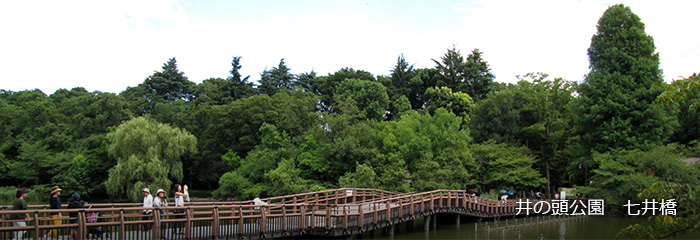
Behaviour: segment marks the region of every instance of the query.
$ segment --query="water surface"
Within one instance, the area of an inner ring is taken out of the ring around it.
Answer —
[[[374,234],[368,233],[353,238],[374,239],[490,239],[596,239],[615,239],[620,230],[632,224],[646,222],[646,218],[629,218],[601,216],[558,217],[533,217],[517,218],[517,224],[515,219],[510,218],[507,220],[491,221],[475,223],[463,218],[458,226],[454,216],[440,216],[435,229],[430,224],[430,231],[424,231],[423,219],[415,219],[412,230],[405,223],[401,224],[393,236],[381,230],[375,230]],[[681,236],[674,239],[700,239],[700,231],[694,231],[689,234]]]

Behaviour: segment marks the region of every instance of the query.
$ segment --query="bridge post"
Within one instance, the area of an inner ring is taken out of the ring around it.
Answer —
[[[216,239],[217,238],[218,238],[220,230],[219,225],[220,227],[219,214],[219,210],[217,205],[214,205],[213,211],[212,214],[213,219],[212,226],[212,237]],[[154,218],[155,219],[156,219],[155,215]]]
[[[305,213],[306,211],[304,203],[299,206],[301,215],[300,217],[299,228],[302,231],[307,228],[306,227],[305,218],[306,218]]]
[[[364,227],[364,223],[363,204],[360,202],[358,205],[358,227],[361,231]]]
[[[457,213],[456,217],[455,221],[456,219],[456,223],[459,227],[461,219],[461,216],[462,215],[458,214]]]
[[[426,232],[430,230],[430,219],[431,217],[432,216],[428,215],[424,217],[424,231],[426,231]]]
[[[394,236],[395,225],[393,224],[391,225],[390,225],[388,230],[389,232],[389,236]]]
[[[437,221],[437,214],[435,214],[432,218],[432,225],[433,229],[436,229]]]

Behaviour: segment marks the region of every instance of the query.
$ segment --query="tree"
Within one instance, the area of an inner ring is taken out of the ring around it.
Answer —
[[[501,87],[497,92],[492,93],[484,100],[477,103],[470,112],[471,122],[471,129],[475,142],[480,143],[493,140],[497,143],[519,143],[523,125],[522,113],[524,105],[526,107],[524,92],[519,90],[517,85],[511,84]]]
[[[390,71],[392,72],[390,78],[381,77],[377,79],[387,88],[388,94],[392,104],[390,105],[389,112],[387,119],[391,120],[400,114],[400,113],[411,109],[411,101],[416,102],[423,92],[416,92],[421,90],[421,85],[422,83],[419,78],[415,78],[417,72],[413,69],[413,65],[409,65],[401,53],[398,58],[395,67]],[[408,102],[408,106],[405,105],[406,101]]]
[[[453,46],[452,49],[448,49],[447,53],[441,57],[441,62],[434,59],[431,60],[438,65],[436,67],[444,77],[444,82],[438,82],[438,86],[446,86],[451,89],[458,89],[459,84],[463,81],[464,58],[461,54],[459,50],[456,49],[456,46]]]
[[[486,94],[492,91],[494,75],[490,71],[488,63],[482,59],[480,49],[474,49],[467,57],[466,62],[459,51],[454,45],[441,59],[441,63],[433,59],[433,61],[437,64],[436,68],[440,71],[445,78],[443,82],[439,82],[437,86],[446,86],[454,91],[469,94],[476,102],[485,98]]]
[[[132,107],[137,115],[151,112],[157,103],[170,103],[179,100],[187,102],[193,100],[196,85],[187,78],[184,73],[178,70],[176,60],[174,57],[163,64],[162,71],[156,72],[144,80],[144,82],[135,87],[129,87],[122,93],[126,99],[133,103]]]
[[[472,98],[468,94],[456,92],[454,92],[450,89],[446,87],[442,87],[438,88],[428,88],[424,94],[425,104],[425,108],[429,113],[434,114],[435,110],[439,108],[443,108],[455,114],[464,118],[465,123],[469,123],[469,111],[473,104]]]
[[[700,188],[698,185],[680,183],[678,182],[666,182],[662,181],[654,184],[640,193],[640,198],[653,199],[659,202],[668,201],[672,199],[676,201],[678,211],[673,214],[661,214],[654,216],[650,216],[647,223],[637,224],[631,225],[621,231],[617,236],[625,235],[639,239],[665,239],[683,235],[699,228],[698,222],[700,222],[700,214],[696,214],[700,211],[700,195],[698,195]]]
[[[181,71],[177,68],[176,59],[173,57],[164,64],[161,72],[156,72],[145,80],[144,83],[148,89],[149,89],[156,94],[150,100],[158,102],[170,102],[180,99],[178,100],[190,101],[193,96],[193,88],[195,84],[187,79]]]
[[[593,36],[588,53],[590,64],[590,71],[578,90],[580,94],[575,108],[577,112],[577,124],[583,132],[583,142],[589,149],[600,152],[604,152],[614,149],[631,149],[642,148],[647,149],[668,139],[676,124],[672,115],[667,114],[660,105],[654,104],[654,100],[661,94],[664,88],[662,73],[659,67],[659,55],[655,51],[653,38],[645,33],[644,26],[637,15],[624,5],[618,4],[608,8],[600,19],[597,25],[598,32]]]
[[[445,78],[438,69],[432,68],[423,68],[415,70],[416,74],[410,81],[416,86],[410,90],[411,92],[408,98],[411,104],[411,109],[418,110],[424,108],[427,101],[426,97],[424,95],[427,89],[430,88],[438,87],[438,83],[444,82]]]
[[[681,159],[684,149],[676,144],[670,144],[665,146],[660,146],[647,151],[635,149],[604,153],[593,153],[593,159],[600,167],[592,171],[596,174],[591,179],[592,183],[588,186],[581,187],[579,191],[597,198],[605,199],[605,204],[613,210],[619,210],[629,200],[633,202],[639,202],[643,200],[638,194],[655,183],[661,181],[682,183],[692,185],[700,184],[700,169],[690,167]]]
[[[152,189],[167,188],[172,185],[171,178],[179,182],[183,176],[183,168],[181,158],[183,154],[196,152],[197,140],[194,136],[184,130],[150,120],[144,117],[138,117],[122,124],[106,136],[110,142],[108,150],[109,154],[118,160],[117,165],[110,169],[108,179],[105,183],[109,195],[113,197],[127,197],[135,202],[142,197],[140,189],[147,187]]]
[[[385,84],[388,90],[391,94],[392,99],[399,96],[405,96],[409,97],[414,84],[412,80],[416,73],[415,72],[412,65],[407,62],[402,53],[398,58],[395,66],[391,71],[390,84]]]
[[[289,92],[294,89],[295,81],[295,76],[290,73],[290,69],[285,65],[284,59],[281,59],[277,67],[274,67],[270,70],[266,70],[261,74],[261,78],[259,82],[258,90],[263,94],[267,94],[271,96],[279,92]]]
[[[322,111],[332,111],[335,104],[335,96],[336,90],[340,83],[348,79],[354,79],[372,81],[377,81],[372,74],[366,71],[360,70],[355,70],[351,68],[343,68],[327,76],[318,77],[315,81],[312,81],[312,92],[319,96],[319,98],[321,105]]]
[[[257,90],[253,87],[253,83],[248,81],[250,76],[242,77],[238,70],[242,68],[240,64],[241,56],[233,57],[232,63],[231,76],[228,76],[229,84],[226,88],[230,91],[231,101],[243,98],[246,98],[257,94]]]
[[[367,166],[366,164],[357,164],[355,172],[348,172],[343,176],[339,177],[339,186],[346,188],[378,188],[379,184],[377,179],[377,175],[374,171],[371,166]]]
[[[352,99],[360,110],[365,112],[367,118],[371,119],[380,120],[385,119],[385,114],[389,106],[389,98],[385,87],[380,83],[371,81],[354,79],[348,79],[340,83],[336,91],[336,98],[344,100],[349,98]]]
[[[495,77],[492,73],[488,63],[481,58],[482,52],[475,48],[467,57],[467,61],[464,65],[464,83],[462,88],[458,88],[457,90],[468,94],[477,102],[484,99],[488,93],[492,91],[494,83],[493,81]]]
[[[687,78],[673,81],[657,100],[666,107],[673,108],[678,107],[678,115],[679,127],[671,138],[671,142],[678,142],[683,144],[687,144],[700,138],[700,111],[698,111],[700,107],[700,77],[697,73]]]
[[[485,143],[472,145],[471,149],[478,166],[475,172],[477,176],[478,182],[483,188],[482,190],[486,191],[490,189],[504,189],[510,187],[514,187],[520,190],[525,190],[540,187],[548,181],[537,171],[533,167],[535,161],[535,157],[526,153],[530,150],[524,147],[511,147],[504,143],[498,144],[490,141]]]

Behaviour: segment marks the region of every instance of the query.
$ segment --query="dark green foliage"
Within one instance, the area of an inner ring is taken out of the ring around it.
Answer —
[[[156,72],[152,75],[146,78],[144,82],[135,87],[129,87],[120,94],[130,102],[130,107],[135,114],[139,116],[153,111],[157,103],[171,103],[178,100],[186,102],[190,102],[194,97],[196,85],[192,82],[177,68],[176,59],[172,58],[162,66],[162,71]]]
[[[600,167],[592,172],[596,173],[591,179],[592,183],[588,186],[581,188],[580,192],[604,199],[613,212],[617,210],[628,200],[639,203],[643,200],[637,195],[643,190],[650,187],[655,183],[661,181],[669,181],[693,185],[700,185],[700,169],[690,167],[681,159],[685,150],[675,144],[665,146],[657,147],[648,151],[636,150],[623,150],[618,152],[602,153],[595,153],[592,158]]]
[[[671,138],[671,141],[686,144],[698,139],[700,135],[700,113],[699,109],[700,105],[700,75],[694,74],[687,78],[674,81],[659,97],[658,102],[659,102],[666,107],[672,109],[677,107],[679,111],[678,115],[679,127],[675,133]]]
[[[640,193],[638,197],[657,200],[657,202],[667,201],[673,198],[677,203],[677,212],[672,215],[667,215],[661,214],[649,217],[647,223],[632,225],[624,229],[618,234],[618,239],[621,235],[641,239],[665,239],[678,237],[685,237],[684,235],[691,231],[700,228],[699,221],[700,223],[700,195],[699,197],[700,188],[698,185],[682,183],[683,182],[666,182],[662,181],[654,184]]]
[[[365,113],[363,115],[370,119],[381,120],[385,119],[385,114],[389,106],[389,98],[387,94],[386,89],[382,84],[373,81],[353,79],[347,79],[340,83],[336,91],[336,96],[339,100],[346,101],[351,98],[361,112]]]
[[[360,70],[355,70],[351,68],[343,68],[330,75],[316,78],[312,81],[306,81],[310,92],[312,92],[317,95],[320,101],[320,106],[322,111],[332,111],[335,104],[335,96],[336,90],[340,83],[348,79],[354,79],[372,81],[376,80],[372,74],[366,71]]]
[[[181,71],[177,68],[176,59],[173,57],[164,64],[161,72],[156,72],[151,76],[144,80],[144,84],[149,91],[155,94],[149,96],[149,100],[153,102],[171,102],[177,100],[181,100],[188,101],[192,100],[194,88],[195,84],[187,79]]]
[[[469,122],[469,111],[473,105],[472,97],[465,93],[454,92],[450,89],[446,87],[441,87],[439,88],[428,88],[424,94],[425,104],[425,109],[433,115],[436,109],[443,108],[455,114],[464,118],[466,124]]]
[[[480,49],[475,49],[467,56],[467,60],[464,66],[464,83],[462,88],[458,89],[460,91],[468,94],[477,101],[485,99],[487,94],[493,90],[494,83],[493,81],[495,77],[492,73],[488,63],[482,59]]]
[[[580,97],[577,101],[576,107],[578,124],[583,131],[583,143],[592,150],[603,152],[616,149],[630,149],[641,148],[646,149],[655,144],[660,144],[667,140],[676,125],[674,116],[666,114],[663,108],[653,102],[664,90],[662,75],[659,65],[659,55],[655,51],[654,40],[644,32],[644,25],[636,15],[626,6],[620,4],[609,7],[597,23],[598,31],[593,37],[588,52],[591,71],[579,88]]]
[[[477,167],[475,172],[477,176],[477,181],[482,191],[487,191],[490,189],[503,189],[512,188],[519,191],[523,191],[537,189],[548,182],[538,171],[532,168],[535,162],[535,156],[528,154],[528,150],[524,147],[511,147],[504,143],[497,144],[493,142],[485,142],[487,143],[473,145],[471,148],[477,163]]]
[[[253,87],[253,83],[248,81],[250,76],[242,77],[238,70],[242,68],[240,61],[242,57],[238,56],[233,57],[232,64],[231,76],[228,77],[228,83],[223,90],[228,91],[231,101],[243,98],[246,98],[257,94],[257,90]],[[228,104],[230,101],[226,101]]]
[[[271,96],[276,93],[283,92],[289,92],[294,90],[296,77],[290,73],[291,70],[287,67],[283,59],[281,59],[277,67],[274,67],[270,70],[265,70],[261,75],[258,88],[261,94],[266,94]]]
[[[459,51],[454,46],[441,58],[441,62],[433,60],[437,65],[435,69],[438,69],[444,77],[443,81],[438,82],[436,86],[445,86],[455,91],[468,94],[476,101],[484,99],[488,93],[492,91],[494,75],[490,71],[488,63],[481,58],[482,52],[475,48],[467,57],[466,62]]]

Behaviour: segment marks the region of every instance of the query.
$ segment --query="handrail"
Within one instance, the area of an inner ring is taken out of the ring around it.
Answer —
[[[442,212],[450,212],[481,217],[493,217],[516,214],[516,200],[500,201],[469,196],[463,190],[438,190],[416,193],[399,193],[372,189],[343,188],[331,190],[266,198],[267,205],[255,205],[252,201],[232,202],[217,202],[189,204],[183,207],[145,208],[137,204],[95,204],[89,209],[52,209],[0,210],[2,216],[15,213],[28,213],[32,218],[28,227],[12,227],[11,222],[19,220],[8,220],[0,219],[0,239],[7,238],[12,231],[27,230],[37,238],[51,229],[77,227],[81,238],[86,238],[91,229],[102,227],[112,234],[118,234],[119,238],[145,238],[160,239],[162,234],[169,234],[165,229],[181,223],[185,228],[185,238],[210,238],[222,236],[257,236],[261,237],[313,234],[327,234],[346,235],[353,232],[357,233],[386,224]],[[55,220],[47,216],[52,213],[62,213],[63,224],[50,226],[48,221]],[[140,225],[148,225],[153,231],[145,232],[137,231]],[[185,213],[172,213],[177,209],[185,209]],[[152,210],[149,215],[143,215],[143,210]],[[77,220],[77,223],[71,224],[64,220]],[[160,210],[166,210],[166,215],[160,215]],[[78,213],[76,217],[69,217],[70,213]]]

